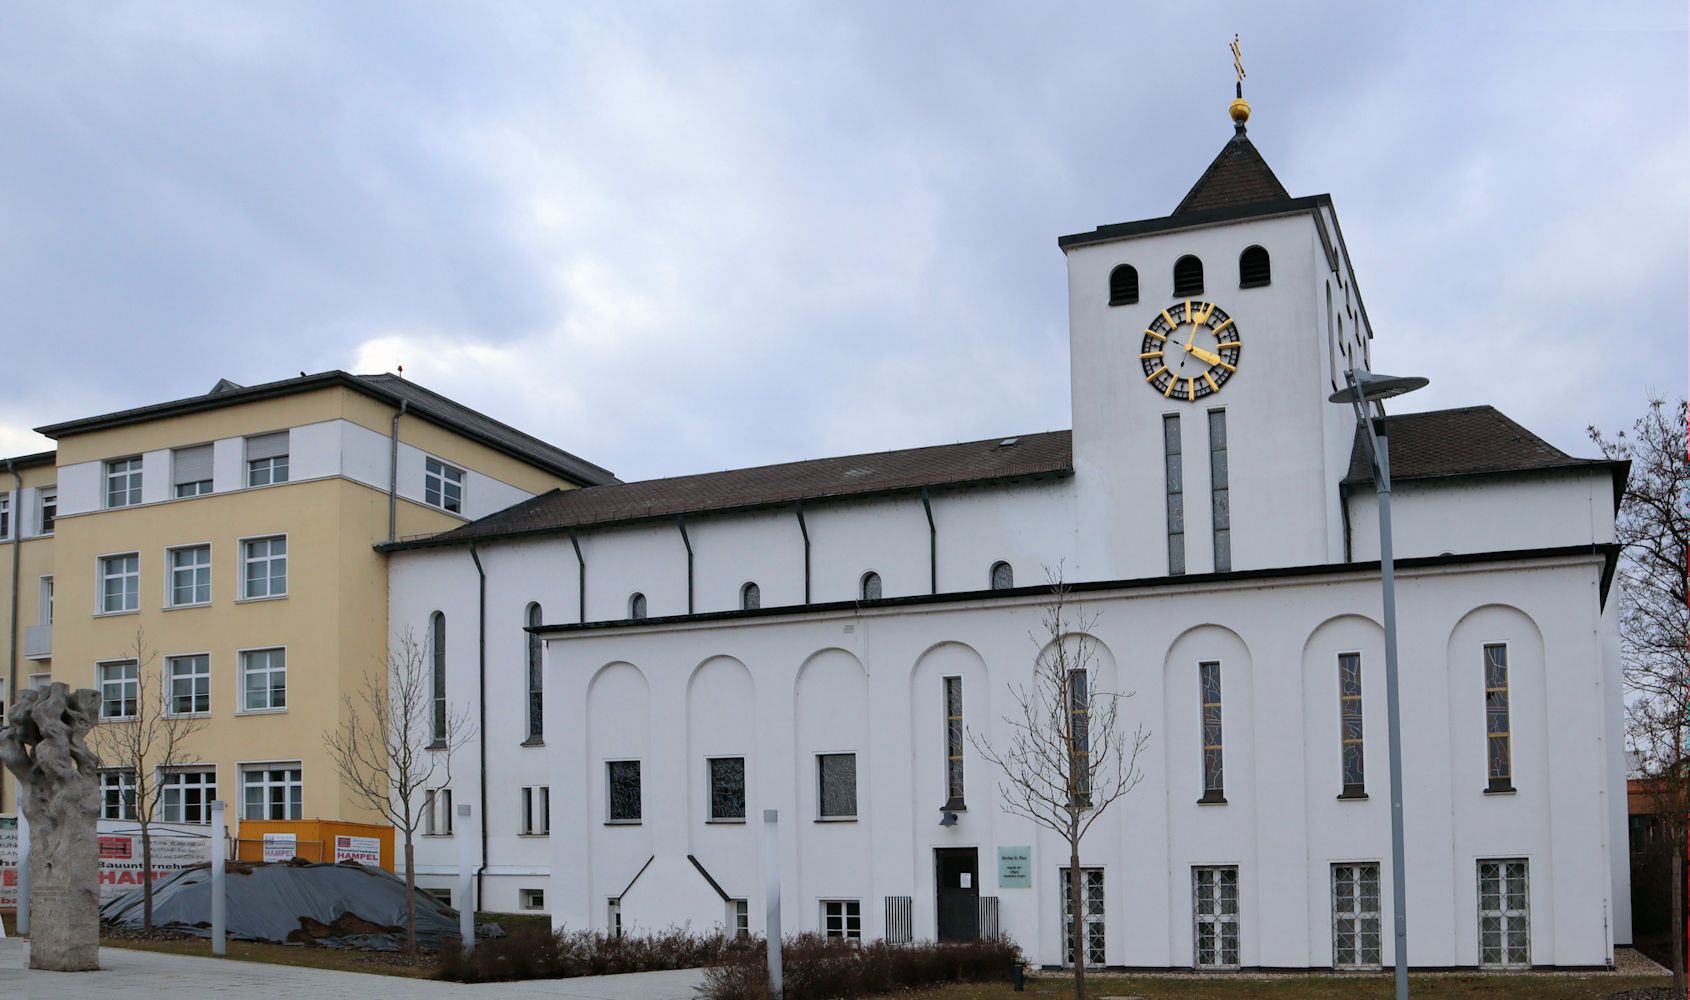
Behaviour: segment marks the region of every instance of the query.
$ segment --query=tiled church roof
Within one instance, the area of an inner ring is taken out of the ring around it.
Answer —
[[[1489,405],[1481,406],[1388,416],[1383,420],[1388,437],[1392,481],[1602,466],[1624,466],[1604,459],[1572,458]],[[1360,427],[1353,441],[1348,472],[1342,483],[1346,487],[1372,483],[1373,479]]]
[[[1267,202],[1288,200],[1290,196],[1241,127],[1228,142],[1171,214],[1177,216],[1201,211],[1232,208]]]

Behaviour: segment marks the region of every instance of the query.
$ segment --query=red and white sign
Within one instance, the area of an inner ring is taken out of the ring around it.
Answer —
[[[344,861],[352,861],[362,864],[380,867],[380,839],[375,837],[336,835],[334,846],[334,861],[338,863]]]
[[[139,886],[143,880],[142,845],[139,831],[133,822],[100,821],[98,839],[100,900],[102,904]],[[209,830],[154,825],[151,834],[151,879],[156,882],[180,869],[209,862]],[[17,888],[18,835],[15,820],[0,821],[0,908],[15,908]]]

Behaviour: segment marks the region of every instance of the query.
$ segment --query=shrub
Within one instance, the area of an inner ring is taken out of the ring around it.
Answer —
[[[883,994],[956,982],[1008,980],[1021,957],[1019,949],[1007,936],[962,943],[889,944],[882,941],[863,943],[805,934],[782,942],[783,1000],[825,1000]],[[722,963],[707,970],[700,994],[705,1000],[774,1000],[768,993],[765,955],[759,941],[757,949],[734,949]]]
[[[474,951],[466,954],[457,939],[446,941],[437,958],[436,978],[460,982],[484,982],[573,977],[702,967],[727,961],[736,951],[755,951],[761,945],[753,939],[731,939],[719,934],[696,936],[676,927],[654,936],[614,936],[598,931],[554,931],[541,927],[518,928],[506,937],[479,941]]]

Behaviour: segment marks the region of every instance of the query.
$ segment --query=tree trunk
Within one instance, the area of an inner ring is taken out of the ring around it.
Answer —
[[[406,902],[406,953],[414,956],[416,947],[415,936],[415,924],[416,920],[415,901],[414,850],[411,832],[407,830],[405,834],[404,852],[405,856],[407,897]]]
[[[154,928],[154,902],[151,857],[150,824],[142,821],[141,826],[142,856],[143,930],[150,934]]]
[[[1071,943],[1074,959],[1074,1000],[1085,1000],[1085,972],[1086,962],[1083,903],[1083,873],[1080,868],[1079,855],[1079,833],[1072,825],[1069,832],[1070,858],[1070,881]]]
[[[1675,844],[1672,853],[1672,883],[1671,928],[1673,943],[1672,957],[1675,995],[1685,995],[1687,984],[1684,949],[1685,943],[1684,903],[1686,890],[1684,868],[1684,852],[1682,844]]]

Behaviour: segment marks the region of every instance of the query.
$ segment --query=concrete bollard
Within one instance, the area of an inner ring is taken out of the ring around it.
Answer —
[[[226,830],[225,804],[221,799],[211,802],[211,838],[210,849],[212,948],[213,955],[222,956],[226,954]]]
[[[764,809],[764,844],[766,891],[766,931],[768,971],[771,997],[778,999],[783,996],[782,947],[778,822],[778,810]]]
[[[467,953],[473,952],[475,945],[475,911],[474,884],[477,855],[471,805],[460,804],[456,807],[457,821],[455,829],[459,840],[460,868],[458,902],[460,929],[463,950]]]

